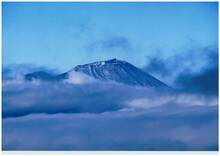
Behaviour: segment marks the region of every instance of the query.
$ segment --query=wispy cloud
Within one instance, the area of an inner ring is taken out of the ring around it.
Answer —
[[[129,52],[133,49],[133,46],[129,39],[125,37],[121,36],[113,36],[115,37],[111,37],[101,40],[100,40],[93,42],[86,46],[87,48],[85,49],[91,50],[95,50],[100,49],[105,50],[109,51],[107,50],[121,50]]]

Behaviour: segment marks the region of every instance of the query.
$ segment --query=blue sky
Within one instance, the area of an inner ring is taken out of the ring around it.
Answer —
[[[23,3],[3,2],[3,13],[3,84],[2,89],[3,103],[3,135],[2,150],[148,150],[198,150],[218,150],[218,2],[204,3],[61,3]],[[24,81],[25,74],[40,70],[45,70],[49,72],[55,72],[49,68],[59,69],[64,72],[77,65],[112,58],[123,59],[143,69],[177,91],[172,93],[162,89],[153,89],[142,87],[137,87],[115,83],[106,83],[102,81],[91,81],[90,77],[86,77],[81,83],[75,81],[83,78],[79,72],[69,74],[67,79],[60,81]]]
[[[63,71],[68,70],[76,65],[101,60],[116,58],[126,60],[139,67],[145,66],[151,56],[158,55],[164,58],[174,55],[183,53],[193,46],[206,47],[213,46],[217,47],[218,41],[218,2],[202,3],[107,3],[25,3],[3,2],[3,65],[14,64],[33,64],[57,68]]]

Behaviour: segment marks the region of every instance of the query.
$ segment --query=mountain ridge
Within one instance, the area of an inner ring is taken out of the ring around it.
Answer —
[[[96,79],[98,79],[104,81],[114,81],[125,84],[134,86],[153,87],[160,87],[165,88],[170,87],[164,83],[146,72],[125,61],[114,58],[115,59],[111,59],[103,61],[98,61],[86,64],[76,66],[70,70],[64,73],[56,75],[51,74],[44,72],[37,72],[26,74],[25,77],[26,80],[30,80],[37,79],[49,81],[57,81],[67,79],[69,75],[72,71],[79,72],[83,73]]]

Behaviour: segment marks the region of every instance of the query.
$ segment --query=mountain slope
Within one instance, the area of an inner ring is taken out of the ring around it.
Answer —
[[[134,66],[127,62],[115,59],[111,59],[111,60],[96,62],[88,64],[76,66],[73,70],[79,72],[81,72],[100,80],[109,81],[109,80],[118,82],[130,85],[144,86],[151,87],[167,87],[167,85],[160,81],[155,78],[149,74]]]
[[[34,73],[28,74],[24,77],[29,80],[33,78],[37,78],[43,80],[62,80],[68,78],[69,73],[73,71],[80,72],[90,76],[96,79],[98,79],[104,81],[114,81],[125,84],[134,86],[155,87],[168,87],[166,84],[155,78],[149,74],[136,67],[125,61],[123,61],[116,59],[110,59],[112,60],[101,61],[88,64],[80,65],[79,65],[75,67],[71,70],[65,73],[58,75],[54,76],[44,73]]]

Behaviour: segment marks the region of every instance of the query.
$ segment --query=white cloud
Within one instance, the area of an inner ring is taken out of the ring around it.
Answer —
[[[66,82],[74,84],[83,84],[90,83],[96,81],[95,79],[83,73],[74,71],[70,71],[72,72],[69,72],[68,79],[63,82]]]
[[[159,97],[159,94],[158,97],[156,97],[150,98],[152,97],[145,98],[135,99],[127,102],[128,104],[128,106],[136,108],[143,108],[147,109],[148,108],[160,106],[168,103],[175,99],[175,97],[169,96],[165,96]]]

